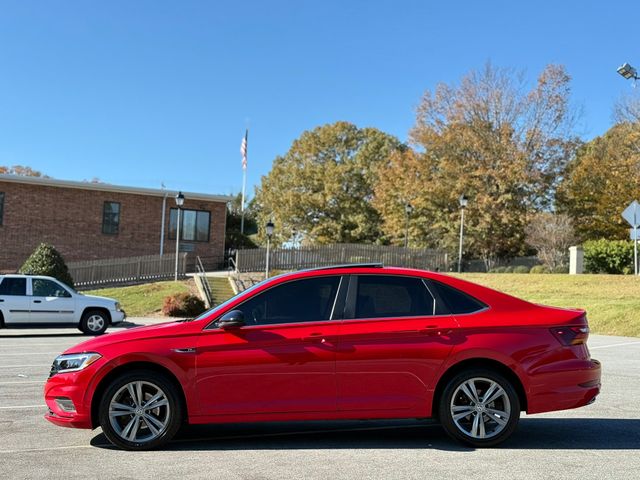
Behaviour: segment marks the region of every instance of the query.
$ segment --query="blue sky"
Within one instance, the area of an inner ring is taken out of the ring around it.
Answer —
[[[246,124],[250,126],[248,182],[251,190],[269,170],[275,155],[284,154],[301,131],[340,119],[378,128],[406,140],[421,94],[441,82],[455,82],[470,69],[481,68],[488,59],[496,65],[524,69],[532,80],[547,63],[563,63],[573,78],[574,100],[585,110],[579,132],[587,139],[604,132],[611,124],[611,108],[618,97],[634,89],[614,71],[625,60],[640,66],[639,41],[633,26],[640,13],[639,1],[381,1],[374,0],[258,1],[62,1],[0,0],[0,165],[25,164],[60,179],[81,180],[96,177],[113,184],[158,187],[163,180],[168,188],[215,193],[230,193],[241,189],[240,143]]]

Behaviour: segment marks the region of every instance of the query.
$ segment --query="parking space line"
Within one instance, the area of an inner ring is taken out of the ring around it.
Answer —
[[[37,405],[33,405],[13,406],[0,406],[1,411],[2,410],[19,409],[27,409],[42,408],[46,408],[47,406],[43,404],[39,404]]]
[[[0,382],[0,386],[3,385],[17,385],[36,384],[40,384],[44,385],[46,383],[46,379],[39,381],[25,381],[5,382]]]
[[[24,343],[4,344],[0,344],[0,348],[12,348],[19,347],[21,348],[26,346],[30,347],[31,346],[65,346],[66,342],[64,343]]]
[[[24,453],[35,452],[41,452],[62,450],[69,449],[80,449],[96,447],[110,447],[111,445],[107,444],[101,445],[103,444],[93,445],[88,444],[86,445],[65,446],[57,447],[33,448],[27,449],[5,450],[0,450],[0,454]]]
[[[629,342],[613,344],[603,345],[591,347],[589,347],[589,351],[590,350],[615,347],[623,346],[634,345],[640,344],[640,341],[636,341],[632,342]]]
[[[29,353],[21,352],[19,353],[0,353],[0,357],[9,356],[19,356],[38,355],[57,355],[60,353],[58,352],[35,352]]]
[[[34,364],[24,365],[26,364],[20,365],[0,365],[0,368],[18,368],[37,367],[49,367],[52,365],[49,363],[47,364]]]

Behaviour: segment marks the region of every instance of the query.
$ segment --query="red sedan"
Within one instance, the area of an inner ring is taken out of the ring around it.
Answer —
[[[426,271],[366,265],[316,269],[283,275],[264,281],[193,320],[166,323],[100,336],[71,348],[54,361],[45,389],[47,419],[57,425],[79,428],[101,428],[110,441],[124,449],[139,450],[157,447],[169,441],[183,424],[334,419],[437,418],[451,437],[476,447],[493,446],[507,439],[515,431],[521,411],[536,413],[581,407],[594,401],[600,390],[601,363],[590,358],[586,343],[589,331],[585,311],[536,305],[457,278]]]

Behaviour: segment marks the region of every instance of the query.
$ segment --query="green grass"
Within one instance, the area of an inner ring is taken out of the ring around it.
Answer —
[[[139,285],[123,287],[102,289],[83,292],[83,293],[108,297],[113,298],[119,301],[129,317],[154,316],[162,316],[161,309],[163,304],[164,298],[175,293],[190,292],[191,289],[189,281],[163,281]]]
[[[537,303],[561,307],[575,307],[587,310],[590,328],[593,333],[640,337],[640,278],[629,275],[575,275],[553,274],[494,274],[466,273],[460,275],[461,278]]]

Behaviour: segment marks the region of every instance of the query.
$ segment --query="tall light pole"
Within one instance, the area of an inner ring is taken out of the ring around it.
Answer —
[[[458,269],[458,273],[461,273],[462,263],[463,244],[464,222],[464,212],[466,207],[468,203],[468,199],[463,193],[459,198],[459,202],[461,213],[460,231],[459,242],[459,250]]]
[[[408,202],[405,206],[405,214],[406,218],[405,227],[405,236],[404,247],[408,249],[409,239],[409,226],[410,216],[413,210],[413,206],[409,203]]]
[[[180,230],[181,218],[181,207],[183,206],[185,197],[182,192],[178,192],[175,198],[176,205],[178,210],[177,214],[176,233],[176,247],[175,270],[175,274],[174,279],[177,283],[178,279],[179,253]]]
[[[267,242],[266,257],[265,278],[269,278],[270,260],[270,243],[274,230],[274,225],[271,219],[266,225]]]

